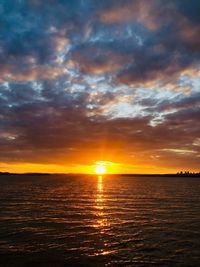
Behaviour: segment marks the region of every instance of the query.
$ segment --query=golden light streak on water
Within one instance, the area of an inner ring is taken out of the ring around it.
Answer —
[[[17,175],[13,176],[5,175],[0,180],[0,230],[1,241],[0,246],[0,266],[6,266],[11,262],[10,266],[26,266],[33,266],[30,259],[34,260],[34,266],[39,266],[42,261],[42,266],[75,266],[79,263],[85,266],[178,266],[199,266],[200,258],[199,254],[200,240],[199,236],[200,220],[199,214],[200,198],[200,180],[196,178],[164,177],[104,176],[66,176],[62,175],[42,176],[23,176]]]
[[[104,190],[103,185],[103,176],[99,175],[97,179],[97,190],[95,203],[97,211],[96,213],[97,219],[94,225],[93,225],[99,233],[99,235],[102,235],[102,242],[101,249],[97,250],[97,251],[95,254],[95,256],[103,255],[107,255],[111,253],[110,250],[107,249],[107,244],[105,239],[104,241],[103,235],[105,234],[106,230],[110,225],[106,217],[106,215],[104,211],[104,205],[106,205],[104,196],[103,191]]]

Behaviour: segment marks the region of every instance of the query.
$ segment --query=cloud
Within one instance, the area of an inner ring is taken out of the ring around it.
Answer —
[[[105,23],[109,24],[116,23],[125,23],[134,21],[134,22],[143,24],[146,27],[150,30],[157,30],[160,26],[159,19],[163,16],[165,11],[165,19],[169,17],[169,12],[168,5],[164,7],[161,5],[161,1],[147,0],[137,0],[135,1],[119,1],[115,4],[114,4],[109,8],[105,10],[102,11],[99,15],[100,20]]]
[[[199,147],[199,61],[200,57],[199,44],[199,0],[180,0],[163,2],[159,0],[114,1],[110,0],[105,1],[89,0],[58,1],[54,0],[46,1],[39,0],[23,1],[14,1],[8,0],[0,2],[0,36],[0,146],[1,150],[0,161],[4,162],[61,163],[88,163],[93,159],[101,156],[104,150],[108,161],[125,162],[141,166],[145,164],[154,166],[179,168],[183,165],[197,170],[200,152]],[[172,161],[172,154],[176,155]]]
[[[74,61],[76,66],[82,71],[85,73],[96,74],[105,74],[110,72],[114,72],[120,69],[125,65],[130,62],[129,58],[127,55],[123,55],[119,53],[117,53],[109,49],[104,48],[96,46],[88,46],[82,48],[77,51],[75,51],[72,57]]]
[[[56,79],[65,74],[65,70],[61,68],[51,67],[36,66],[31,69],[27,69],[23,71],[15,70],[13,71],[10,67],[4,66],[0,75],[0,81],[4,82],[7,81],[26,81],[43,80],[47,80]]]

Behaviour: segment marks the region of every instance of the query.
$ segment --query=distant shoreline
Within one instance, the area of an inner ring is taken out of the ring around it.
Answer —
[[[200,173],[178,173],[160,174],[135,174],[131,173],[129,174],[125,174],[121,173],[123,174],[107,174],[102,176],[121,176],[126,177],[130,176],[139,177],[200,177]],[[62,175],[69,176],[74,176],[78,175],[82,176],[87,175],[94,176],[98,176],[97,174],[93,174],[75,173],[18,173],[4,172],[0,172],[0,176],[51,176],[55,175],[64,176]]]

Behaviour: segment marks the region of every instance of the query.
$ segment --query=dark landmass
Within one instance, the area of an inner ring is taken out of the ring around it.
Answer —
[[[35,176],[46,176],[47,175],[48,176],[52,174],[48,173],[16,173],[4,172],[0,172],[0,175],[24,175],[28,176],[26,175]]]
[[[124,177],[128,176],[147,177],[200,177],[200,171],[199,173],[185,172],[177,172],[179,173],[157,174],[131,174],[133,173],[127,174],[113,174],[103,175],[106,176],[126,176]],[[13,176],[48,176],[57,175],[62,176],[60,175],[71,176],[75,176],[79,175],[81,176],[85,175],[85,174],[77,173],[39,173],[18,173],[4,172],[0,172],[0,176],[8,176],[6,175]],[[98,176],[99,175],[93,174],[87,174],[88,175],[94,176]]]
[[[122,176],[136,176],[141,177],[139,176],[144,177],[200,177],[200,173],[174,173],[170,174],[170,173],[168,174],[119,174]]]

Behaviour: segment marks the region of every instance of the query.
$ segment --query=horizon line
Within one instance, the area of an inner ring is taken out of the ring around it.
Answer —
[[[39,172],[21,172],[23,173],[11,172],[3,171],[2,173],[0,170],[0,175],[74,175],[80,175],[101,176],[115,176],[119,175],[124,176],[174,176],[172,175],[181,176],[185,176],[200,175],[200,172],[185,172],[167,173],[109,173],[101,175],[100,175],[93,173],[63,173]]]

